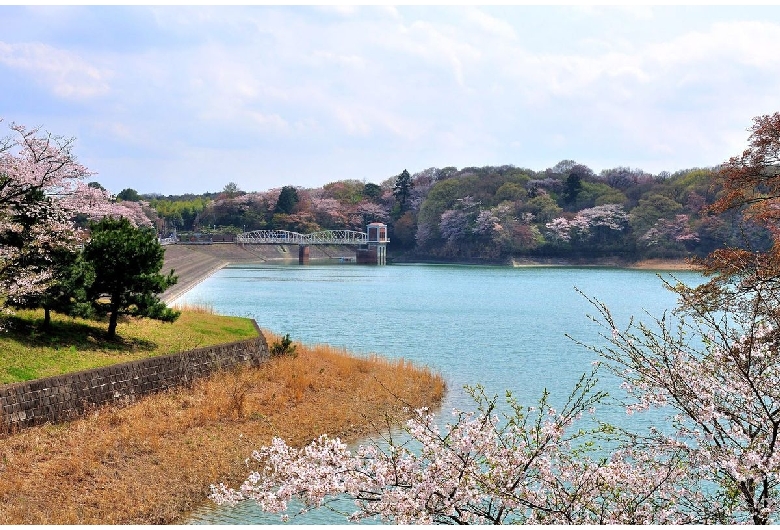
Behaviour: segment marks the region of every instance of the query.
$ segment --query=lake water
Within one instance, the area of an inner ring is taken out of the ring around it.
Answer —
[[[395,265],[380,267],[348,265],[293,265],[242,264],[223,269],[179,299],[179,303],[207,305],[220,313],[254,318],[261,327],[306,343],[326,343],[360,353],[377,353],[390,358],[402,357],[431,367],[444,375],[449,388],[440,415],[447,421],[453,408],[470,410],[475,407],[462,386],[481,383],[490,395],[503,395],[508,388],[522,403],[535,404],[545,387],[551,392],[553,403],[564,400],[582,374],[590,371],[598,355],[566,338],[566,333],[587,344],[604,344],[597,325],[586,316],[597,311],[575,288],[607,304],[619,324],[625,325],[632,315],[649,322],[645,311],[655,316],[674,306],[676,297],[665,289],[656,272],[605,268],[534,267],[523,268],[444,265]],[[261,514],[252,502],[234,509],[206,506],[194,514],[191,522],[210,524],[278,523],[278,516]],[[298,523],[343,523],[343,519],[325,511],[294,520]],[[622,408],[600,410],[600,418],[618,424],[626,421]],[[600,376],[601,388],[618,395],[618,381],[606,373]],[[701,281],[700,275],[690,272],[674,272],[674,277],[690,285]]]

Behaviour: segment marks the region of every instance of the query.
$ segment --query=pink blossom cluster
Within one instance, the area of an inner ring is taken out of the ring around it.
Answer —
[[[484,210],[479,213],[477,217],[474,232],[483,235],[491,236],[501,231],[502,227],[499,216],[492,210]]]
[[[367,224],[371,222],[387,222],[389,218],[389,213],[386,207],[366,200],[361,201],[355,204],[347,204],[334,198],[312,197],[311,202],[311,208],[317,222],[322,228],[335,229],[344,229],[360,231],[364,231]]]
[[[53,276],[54,265],[52,256],[60,251],[75,252],[80,244],[83,234],[74,228],[69,216],[55,201],[43,201],[27,206],[27,215],[44,219],[46,222],[34,223],[25,234],[24,228],[19,222],[8,222],[2,228],[5,235],[12,233],[25,237],[27,241],[23,246],[0,245],[0,290],[8,301],[14,302],[32,294],[39,294],[47,288]]]
[[[451,209],[445,211],[441,214],[441,218],[439,226],[440,233],[444,239],[451,243],[455,243],[464,239],[470,234],[470,222],[473,217],[473,212],[469,212],[459,209]]]
[[[599,228],[617,231],[622,231],[627,227],[628,215],[620,204],[606,204],[581,210],[573,218],[559,217],[554,219],[545,225],[550,236],[554,239],[559,241],[568,242],[575,236],[586,238],[590,233]]]
[[[664,241],[686,242],[688,241],[695,242],[700,240],[699,236],[691,230],[689,216],[686,214],[678,214],[673,220],[665,219],[660,219],[639,239],[649,245],[657,245]]]
[[[515,210],[510,202],[504,202],[488,210],[483,210],[478,214],[474,231],[479,234],[495,236],[500,235],[509,226],[520,223],[524,224],[531,221],[533,217],[532,213],[521,219],[515,218]]]
[[[441,430],[433,414],[418,409],[405,430],[419,448],[412,451],[407,443],[391,443],[384,451],[377,445],[362,446],[353,453],[339,440],[324,436],[300,449],[290,447],[280,439],[254,453],[252,458],[262,467],[251,474],[238,492],[223,485],[212,486],[211,498],[219,504],[231,504],[253,498],[263,510],[288,516],[289,501],[302,499],[306,509],[327,506],[334,498],[345,495],[355,500],[356,509],[349,518],[355,521],[374,518],[399,524],[490,524],[513,523],[575,524],[627,523],[686,523],[699,520],[701,498],[683,487],[686,467],[631,446],[620,447],[607,458],[591,458],[584,453],[582,442],[595,433],[575,428],[583,415],[594,413],[594,404],[604,395],[591,393],[591,379],[577,389],[561,412],[549,407],[544,396],[538,408],[526,415],[525,409],[509,400],[515,414],[502,417],[495,413],[495,401],[478,398],[479,412],[454,411],[455,422]]]
[[[548,231],[548,235],[553,239],[558,241],[567,242],[571,240],[573,226],[569,219],[562,217],[557,217],[545,225]]]
[[[4,240],[14,234],[21,235],[23,230],[19,220],[20,216],[36,220],[25,235],[23,245],[0,244],[0,293],[8,299],[12,299],[45,290],[52,276],[49,255],[63,249],[74,249],[85,238],[73,222],[76,215],[83,215],[90,219],[98,219],[105,216],[125,216],[136,224],[151,224],[140,205],[133,203],[116,203],[105,190],[88,186],[83,180],[93,174],[78,162],[72,152],[73,140],[43,132],[36,128],[30,129],[18,124],[10,124],[11,134],[0,141],[0,233]]]

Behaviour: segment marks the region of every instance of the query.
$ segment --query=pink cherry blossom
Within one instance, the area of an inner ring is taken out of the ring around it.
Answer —
[[[22,234],[21,224],[16,220],[20,215],[37,219],[21,246],[0,243],[0,295],[11,299],[45,290],[53,272],[42,265],[30,266],[17,266],[22,256],[34,254],[39,257],[35,261],[42,264],[46,262],[46,253],[66,248],[75,250],[85,236],[74,223],[74,218],[80,214],[89,219],[98,219],[105,216],[125,216],[136,224],[150,224],[149,218],[136,203],[117,203],[105,190],[88,186],[84,181],[93,174],[77,161],[73,151],[73,140],[16,124],[10,124],[10,135],[0,140],[0,238],[5,242],[10,234]]]

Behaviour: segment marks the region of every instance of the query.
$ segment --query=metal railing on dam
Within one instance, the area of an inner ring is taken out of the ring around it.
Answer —
[[[328,230],[306,234],[282,230],[257,230],[236,235],[236,244],[292,244],[301,245],[361,245],[368,242],[368,233],[348,230]]]

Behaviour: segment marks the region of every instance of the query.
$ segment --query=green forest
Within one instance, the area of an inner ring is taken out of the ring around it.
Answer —
[[[260,229],[276,229],[307,233],[328,229],[364,231],[366,224],[375,221],[389,224],[391,255],[397,259],[485,262],[504,262],[513,257],[590,259],[618,258],[630,261],[653,258],[674,259],[706,255],[717,248],[732,247],[766,250],[771,244],[767,231],[742,222],[739,211],[713,215],[707,209],[722,193],[717,168],[696,168],[656,175],[628,167],[619,167],[598,172],[572,160],[564,160],[542,172],[510,165],[503,166],[430,168],[412,174],[406,170],[378,184],[355,180],[334,181],[319,188],[286,187],[260,192],[244,192],[231,182],[221,192],[175,196],[141,195],[129,188],[118,195],[119,199],[146,202],[158,217],[158,229],[164,236],[175,230],[180,234],[231,234]]]

